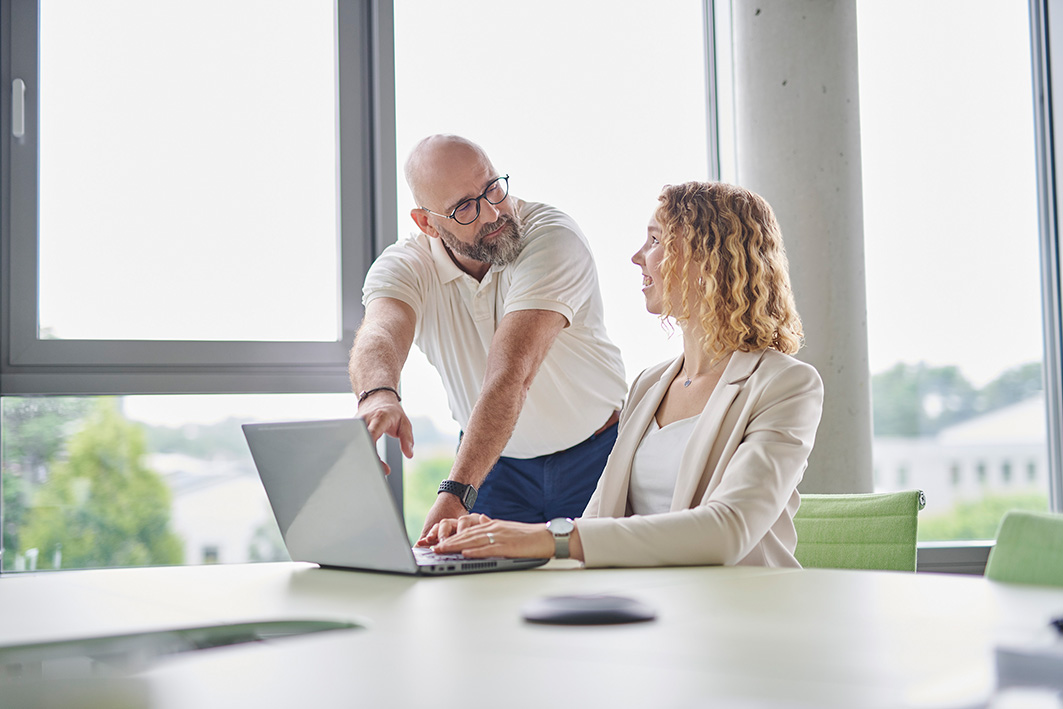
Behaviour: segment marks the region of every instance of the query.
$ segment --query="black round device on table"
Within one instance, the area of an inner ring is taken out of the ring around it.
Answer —
[[[617,596],[592,594],[590,595],[572,595],[547,597],[530,602],[522,610],[522,615],[525,620],[532,623],[570,625],[597,625],[630,623],[654,620],[656,616],[655,611],[641,602],[631,598]]]

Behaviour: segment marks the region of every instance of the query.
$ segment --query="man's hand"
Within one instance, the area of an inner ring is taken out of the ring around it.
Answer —
[[[375,444],[382,435],[386,434],[399,440],[401,449],[405,458],[412,458],[414,443],[412,425],[402,407],[391,392],[383,391],[372,395],[359,406],[358,417],[364,420],[372,440]],[[381,460],[386,474],[390,474],[390,467]]]
[[[455,519],[466,515],[467,511],[457,496],[450,493],[439,493],[435,502],[429,511],[420,538],[425,539],[429,531],[437,524],[445,519]]]
[[[371,301],[366,307],[365,315],[357,333],[351,351],[349,369],[352,389],[355,393],[386,387],[397,387],[403,365],[411,347],[416,326],[416,316],[410,305],[395,299],[383,297]],[[375,391],[359,404],[358,416],[364,420],[374,443],[386,434],[398,439],[403,453],[409,459],[413,453],[413,438],[412,427],[394,392],[384,390]],[[388,466],[384,464],[385,472],[390,473]]]
[[[473,526],[490,522],[491,518],[485,515],[476,513],[470,513],[458,518],[447,518],[434,525],[415,545],[425,547],[434,545],[443,540]]]

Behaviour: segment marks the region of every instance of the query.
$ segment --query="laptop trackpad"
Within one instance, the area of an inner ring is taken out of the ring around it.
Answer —
[[[534,623],[572,625],[594,625],[627,623],[647,621],[655,619],[656,615],[654,610],[641,602],[631,598],[618,596],[589,594],[585,595],[552,596],[536,600],[524,606],[521,613],[526,621]]]

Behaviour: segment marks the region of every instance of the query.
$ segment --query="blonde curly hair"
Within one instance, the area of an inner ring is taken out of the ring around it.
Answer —
[[[665,255],[662,262],[664,301],[662,319],[671,317],[680,322],[696,319],[703,331],[702,346],[717,359],[732,351],[752,351],[767,348],[794,355],[803,343],[803,331],[792,293],[781,232],[772,209],[762,197],[740,187],[720,182],[690,182],[664,186],[654,218],[661,227]],[[678,300],[678,313],[672,310]]]

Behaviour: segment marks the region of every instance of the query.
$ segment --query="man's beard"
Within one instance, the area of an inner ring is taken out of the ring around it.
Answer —
[[[451,252],[484,263],[502,266],[514,261],[523,249],[523,225],[517,215],[510,216],[504,214],[495,222],[484,226],[476,236],[473,243],[467,243],[459,239],[452,233],[441,227],[437,227],[440,232],[442,240]],[[485,241],[484,237],[501,227],[503,227],[501,232],[489,241]]]

